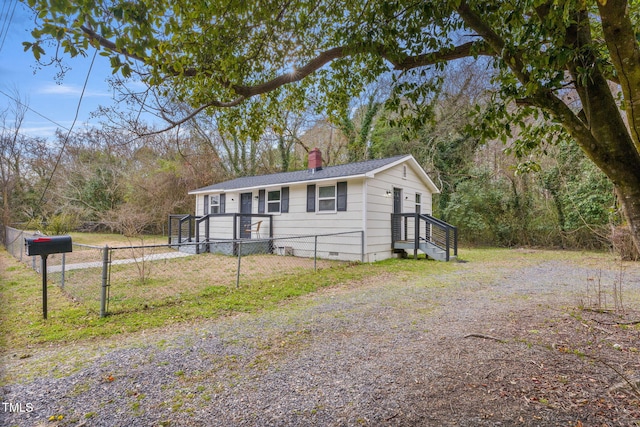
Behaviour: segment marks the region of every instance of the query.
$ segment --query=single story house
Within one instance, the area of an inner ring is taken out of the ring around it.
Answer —
[[[199,219],[196,233],[202,235],[202,221],[205,220],[207,239],[260,239],[299,235],[315,235],[356,231],[362,231],[359,238],[341,239],[338,235],[324,252],[340,259],[372,262],[392,257],[399,249],[392,244],[392,214],[415,213],[431,216],[432,210],[432,195],[440,191],[413,156],[409,155],[324,167],[320,150],[310,151],[307,170],[237,178],[193,190],[188,193],[196,196],[195,217]],[[414,226],[405,224],[405,238],[412,237]],[[296,247],[290,247],[288,255],[296,255]],[[402,218],[397,218],[397,229]],[[237,227],[238,213],[240,217],[240,223]]]

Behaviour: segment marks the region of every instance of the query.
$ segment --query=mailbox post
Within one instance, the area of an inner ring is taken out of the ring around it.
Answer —
[[[41,261],[42,283],[43,301],[43,318],[47,320],[47,258],[49,254],[60,253],[65,253],[72,252],[72,240],[70,236],[37,236],[39,237],[25,238],[25,242],[26,254],[29,256],[41,255]]]

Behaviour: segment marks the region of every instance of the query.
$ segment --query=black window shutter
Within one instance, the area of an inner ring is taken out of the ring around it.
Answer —
[[[338,182],[337,185],[337,211],[346,211],[347,209],[347,182]]]
[[[203,213],[204,215],[208,215],[209,213],[209,197],[210,196],[206,195],[204,197],[204,202]]]
[[[219,213],[225,213],[226,209],[226,194],[221,194],[220,197],[220,204]]]
[[[307,212],[315,212],[315,205],[316,189],[316,185],[308,185],[307,188]]]
[[[265,190],[259,190],[258,209],[258,213],[262,214],[265,213]]]
[[[282,187],[281,190],[281,213],[288,213],[289,209],[289,187]]]

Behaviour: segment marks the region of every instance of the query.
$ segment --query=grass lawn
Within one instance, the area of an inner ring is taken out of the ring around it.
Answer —
[[[105,337],[205,318],[213,318],[240,312],[249,312],[277,307],[286,301],[328,286],[343,286],[382,273],[394,273],[399,277],[425,270],[426,264],[430,273],[454,269],[456,264],[431,261],[392,260],[371,264],[333,263],[315,272],[309,267],[298,268],[294,265],[278,266],[273,262],[299,262],[295,257],[266,256],[270,264],[266,264],[257,256],[243,258],[243,273],[240,288],[235,288],[235,270],[223,271],[219,263],[220,257],[235,263],[236,258],[207,254],[149,264],[150,277],[143,285],[139,281],[135,264],[112,267],[110,316],[99,318],[99,305],[94,301],[77,301],[70,297],[72,282],[82,282],[83,274],[94,289],[94,296],[99,299],[99,282],[95,284],[96,276],[87,269],[69,273],[78,274],[67,279],[66,292],[54,284],[48,284],[48,320],[42,318],[42,284],[40,275],[16,260],[2,249],[0,259],[0,352],[45,344],[70,342],[97,337]],[[106,237],[103,241],[115,243],[114,237]],[[93,245],[96,239],[90,238]]]
[[[440,274],[467,266],[490,264],[497,266],[514,262],[507,249],[473,249],[461,251],[461,257],[466,263],[447,263],[428,260],[392,259],[372,264],[336,263],[314,272],[312,268],[294,269],[265,264],[256,256],[251,262],[257,263],[242,280],[240,288],[235,288],[235,280],[227,281],[220,279],[225,274],[216,263],[216,255],[204,254],[187,258],[163,261],[165,271],[160,275],[160,266],[150,265],[152,274],[147,282],[141,283],[136,281],[135,265],[120,266],[112,271],[112,280],[121,276],[131,283],[111,287],[110,316],[99,318],[99,307],[75,300],[53,283],[48,285],[48,320],[42,319],[42,300],[41,277],[35,272],[17,261],[4,250],[0,250],[0,353],[11,351],[16,352],[35,346],[62,344],[82,340],[114,336],[143,330],[168,327],[173,324],[215,318],[236,313],[272,309],[303,295],[331,286],[349,286],[385,273],[399,282],[405,280],[433,281]],[[518,262],[535,262],[563,257],[581,257],[580,253],[566,252],[535,251],[525,259],[518,256]],[[293,257],[272,256],[271,260],[281,261],[286,258],[295,261]],[[112,236],[102,241],[116,242]],[[168,274],[178,272],[178,276]]]

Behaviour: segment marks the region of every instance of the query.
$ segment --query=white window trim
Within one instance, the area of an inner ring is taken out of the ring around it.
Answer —
[[[416,192],[414,197],[415,205],[415,211],[418,213],[422,214],[422,194],[418,192]],[[420,199],[418,202],[418,198]],[[419,210],[418,208],[419,206]]]
[[[266,190],[265,193],[265,213],[270,214],[279,214],[281,213],[282,203],[282,189],[280,188],[276,190]],[[270,201],[269,200],[269,193],[273,193],[271,192],[277,192],[278,194],[278,200]],[[276,202],[278,207],[277,211],[270,211],[269,206],[271,204],[275,204]]]
[[[220,205],[220,196],[219,194],[209,195],[209,213],[212,214],[219,214],[221,206]],[[214,207],[217,208],[217,212],[214,212]]]
[[[316,188],[316,213],[323,214],[330,214],[337,213],[337,183],[335,182],[329,185],[321,185],[323,186],[318,185]],[[320,200],[334,200],[333,206],[333,210],[320,210]],[[333,197],[326,197],[320,198],[320,188],[325,188],[327,187],[333,187],[334,191],[333,193]]]

